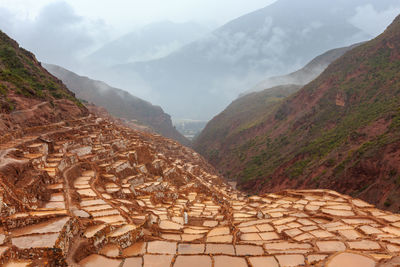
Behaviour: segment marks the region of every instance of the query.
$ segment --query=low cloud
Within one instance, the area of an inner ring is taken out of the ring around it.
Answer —
[[[396,7],[391,7],[385,10],[381,11],[376,10],[373,5],[367,3],[367,5],[356,7],[356,13],[349,21],[356,27],[360,29],[366,33],[372,36],[376,36],[383,32],[384,29],[389,25],[390,25],[393,20],[400,12],[400,4]]]
[[[5,9],[0,9],[0,29],[4,31],[19,42],[21,46],[35,53],[41,61],[49,63],[58,64],[70,68],[75,69],[77,60],[95,46],[100,40],[106,36],[106,25],[101,21],[90,21],[76,14],[72,7],[67,3],[62,1],[49,4],[42,9],[36,18],[32,20],[24,20],[17,18],[17,16],[9,12]]]
[[[242,64],[246,64],[248,71],[258,70],[269,66],[275,66],[275,71],[278,71],[278,67],[281,67],[280,58],[286,53],[289,48],[290,40],[290,34],[286,32],[283,28],[274,25],[272,17],[266,17],[262,26],[254,31],[250,27],[245,30],[237,32],[231,32],[231,29],[222,30],[211,33],[205,41],[198,44],[198,50],[204,52],[207,59],[211,61],[216,59],[226,64],[242,66]],[[259,72],[255,75],[250,75],[251,77],[258,76]]]

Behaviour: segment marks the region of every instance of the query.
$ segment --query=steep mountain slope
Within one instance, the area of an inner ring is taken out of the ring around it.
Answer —
[[[87,110],[65,86],[62,82],[46,71],[37,60],[33,54],[19,47],[18,43],[13,40],[0,30],[0,106],[2,114],[0,121],[0,134],[23,127],[32,127],[59,121],[65,119],[74,119],[88,114]]]
[[[163,57],[182,47],[184,45],[201,37],[208,31],[205,28],[195,23],[174,23],[170,21],[160,21],[162,22],[153,23],[133,32],[127,34],[105,45],[90,55],[85,60],[98,67],[99,64],[103,66],[134,62],[151,60]]]
[[[195,140],[193,146],[196,150],[212,162],[216,166],[220,169],[226,170],[226,174],[229,178],[230,170],[230,165],[224,166],[225,163],[229,163],[230,159],[235,152],[226,149],[235,145],[237,141],[241,139],[242,132],[253,127],[266,119],[269,114],[272,107],[287,97],[300,89],[301,85],[282,85],[259,92],[251,93],[239,98],[231,103],[224,111],[215,117],[207,124],[205,128]]]
[[[86,77],[82,77],[59,66],[46,64],[45,67],[54,75],[63,81],[71,91],[75,93],[77,97],[101,107],[104,107],[111,115],[131,121],[133,120],[142,125],[148,126],[156,132],[169,138],[175,139],[185,145],[188,145],[189,141],[176,130],[172,124],[170,116],[164,113],[162,109],[158,106],[155,106],[148,102],[134,96],[120,89],[114,88],[100,81],[92,80]]]
[[[100,73],[103,79],[117,86],[131,90],[133,94],[145,98],[149,96],[141,95],[144,90],[128,87],[134,83],[144,83],[153,89],[153,102],[160,105],[174,118],[208,120],[222,110],[244,90],[253,86],[264,78],[289,73],[303,66],[316,56],[330,49],[346,46],[373,38],[372,34],[357,27],[354,18],[361,12],[359,7],[369,6],[378,12],[383,12],[391,6],[400,6],[398,0],[359,0],[351,1],[345,0],[331,1],[309,0],[300,1],[278,0],[274,4],[241,17],[230,22],[203,38],[184,47],[164,58],[157,60],[118,65]],[[178,96],[180,100],[177,105]]]
[[[224,147],[228,147],[238,139],[242,131],[266,119],[269,114],[270,108],[290,95],[298,91],[301,87],[314,79],[326,69],[328,65],[352,49],[360,45],[359,43],[348,47],[333,49],[315,58],[305,66],[299,70],[287,75],[272,77],[262,82],[250,90],[259,91],[263,89],[261,92],[253,92],[249,91],[233,102],[221,113],[210,121],[196,139],[194,143],[194,147],[203,154],[212,160],[215,164],[219,164],[218,158],[213,158],[215,153]]]
[[[261,82],[243,94],[254,92],[261,91],[265,89],[281,85],[289,84],[304,85],[310,82],[319,76],[332,62],[336,60],[350,50],[360,45],[361,44],[355,44],[350,46],[341,48],[333,49],[328,51],[323,54],[318,56],[311,61],[305,66],[299,70],[286,75],[280,76],[271,77]]]
[[[307,85],[298,92],[270,109],[264,120],[258,121],[241,131],[236,138],[223,147],[203,153],[217,167],[231,179],[237,178],[241,188],[253,192],[277,191],[286,188],[329,188],[357,196],[383,207],[398,211],[400,206],[400,39],[400,16],[384,33],[375,39],[352,50],[330,65],[318,78]]]

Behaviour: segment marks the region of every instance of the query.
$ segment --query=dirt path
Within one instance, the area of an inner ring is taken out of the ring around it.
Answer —
[[[79,267],[80,265],[74,261],[73,257],[76,253],[77,249],[79,248],[82,243],[87,242],[87,240],[82,238],[83,237],[76,236],[78,237],[75,237],[70,245],[69,251],[66,258],[66,261],[69,267]]]
[[[45,101],[35,105],[28,109],[18,110],[11,113],[10,115],[18,115],[28,112],[33,112],[37,110],[39,108],[43,106],[44,106],[50,102]]]
[[[71,197],[69,180],[67,176],[71,170],[79,165],[80,164],[75,164],[73,165],[72,165],[65,170],[64,170],[62,174],[64,185],[64,198],[66,209],[68,212],[69,216],[74,216],[74,212],[73,211],[75,210],[73,205],[72,206],[72,201]]]

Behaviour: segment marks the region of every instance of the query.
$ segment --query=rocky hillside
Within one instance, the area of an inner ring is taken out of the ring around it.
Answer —
[[[400,204],[400,78],[400,16],[386,31],[375,39],[352,50],[333,63],[316,79],[304,87],[298,92],[265,111],[264,120],[248,119],[248,126],[241,130],[235,139],[206,149],[200,147],[200,151],[229,178],[238,180],[240,188],[252,192],[278,191],[287,188],[329,188],[357,196],[376,204],[381,207],[398,211]]]
[[[301,69],[286,75],[281,76],[277,76],[271,77],[261,82],[245,93],[247,93],[265,90],[265,89],[281,85],[289,84],[304,85],[310,82],[319,76],[332,62],[336,60],[347,52],[361,44],[356,44],[347,47],[339,48],[330,50],[321,55],[318,56],[311,61]]]
[[[348,51],[359,45],[359,43],[351,46],[331,50],[315,58],[305,66],[299,70],[283,76],[272,77],[260,83],[256,86],[245,93],[239,98],[231,103],[224,111],[215,117],[208,123],[203,131],[197,137],[194,144],[197,150],[209,157],[213,157],[212,160],[218,160],[214,152],[238,139],[242,131],[261,121],[265,120],[270,108],[280,101],[299,90],[304,85],[314,79],[326,69],[330,63],[337,59]]]
[[[229,150],[228,148],[235,145],[240,138],[244,130],[250,129],[254,126],[266,120],[270,113],[270,109],[278,103],[301,88],[301,85],[282,85],[259,92],[251,93],[239,98],[233,102],[221,113],[215,117],[207,124],[205,128],[195,140],[193,146],[198,151],[220,169],[225,171],[224,173],[229,179],[231,173],[229,164],[230,158],[235,152]]]
[[[75,93],[78,98],[94,104],[98,106],[103,107],[113,116],[127,120],[127,123],[133,123],[148,127],[152,130],[166,137],[174,139],[185,145],[189,145],[189,141],[176,130],[173,125],[170,116],[163,111],[161,107],[155,106],[148,102],[134,96],[125,91],[110,86],[102,82],[83,77],[76,74],[61,67],[54,65],[46,64],[45,67],[54,75],[63,81],[71,91]]]
[[[45,70],[37,60],[33,54],[20,47],[18,43],[13,40],[0,30],[0,107],[2,115],[0,122],[0,134],[4,133],[10,130],[16,130],[25,127],[39,126],[51,122],[56,122],[67,118],[71,119],[80,117],[88,114],[87,109],[75,98],[74,94],[67,89],[63,83]]]

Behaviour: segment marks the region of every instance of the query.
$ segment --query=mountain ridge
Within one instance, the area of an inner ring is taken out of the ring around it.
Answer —
[[[203,27],[193,22],[183,23],[176,23],[166,20],[147,25],[140,29],[126,34],[106,44],[88,56],[84,61],[92,64],[101,65],[112,65],[118,63],[124,63],[151,60],[165,56],[186,44],[202,36],[207,31]]]
[[[350,50],[362,44],[363,43],[360,43],[349,46],[340,48],[333,49],[326,52],[318,56],[313,59],[302,68],[296,71],[286,75],[280,76],[271,77],[259,83],[255,86],[249,90],[240,95],[244,95],[248,93],[260,91],[269,88],[281,85],[290,84],[304,85],[310,82],[319,76],[332,62],[340,57],[345,53]]]
[[[358,12],[355,8],[368,4],[378,7],[385,7],[396,4],[395,0],[375,1],[341,1],[340,4],[325,2],[330,6],[319,9],[322,5],[320,1],[310,0],[299,2],[280,0],[269,6],[236,19],[222,26],[204,38],[189,44],[168,56],[157,60],[127,64],[117,65],[108,69],[104,73],[111,83],[128,88],[130,82],[145,82],[152,90],[154,102],[162,105],[165,110],[175,118],[184,118],[202,120],[209,119],[225,107],[242,92],[266,77],[288,73],[297,69],[319,54],[336,47],[341,47],[373,38],[374,37],[352,24],[349,20]],[[176,106],[175,101],[178,96],[185,101]],[[139,91],[136,95],[141,96]]]
[[[150,127],[154,131],[166,137],[174,139],[185,145],[189,145],[189,141],[176,130],[172,124],[171,117],[163,111],[161,107],[152,105],[151,103],[134,96],[124,90],[112,87],[101,81],[91,79],[87,77],[80,76],[57,65],[45,64],[45,67],[52,73],[63,81],[79,98],[104,108],[113,116],[129,120],[135,120],[140,124]]]
[[[215,159],[210,161],[229,178],[237,177],[240,188],[253,192],[279,191],[285,188],[330,188],[362,198],[383,208],[398,210],[400,175],[398,164],[400,151],[394,147],[400,144],[400,137],[396,131],[399,126],[400,81],[398,75],[400,68],[400,17],[397,17],[384,33],[372,40],[350,51],[334,62],[316,79],[297,92],[271,108],[262,120],[241,131],[240,136],[230,146],[219,150],[215,158],[222,160],[222,164]],[[345,176],[352,176],[353,180],[348,180]],[[210,159],[210,153],[203,155]]]

